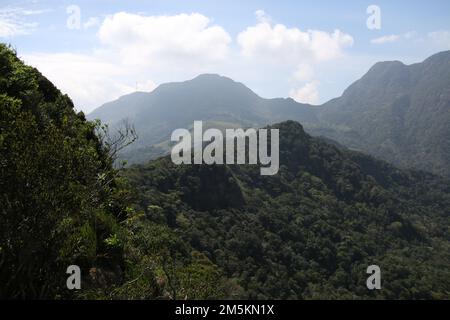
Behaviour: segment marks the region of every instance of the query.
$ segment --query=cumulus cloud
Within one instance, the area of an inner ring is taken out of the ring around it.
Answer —
[[[99,45],[92,50],[92,54],[80,54],[62,53],[50,54],[36,53],[23,56],[27,63],[37,67],[64,92],[70,95],[79,109],[89,112],[103,103],[117,98],[122,95],[136,91],[152,91],[156,85],[153,80],[163,73],[172,72],[179,75],[184,73],[188,70],[196,70],[197,74],[205,65],[219,63],[226,59],[231,38],[225,30],[219,26],[211,25],[210,19],[197,13],[168,16],[149,16],[120,12],[105,18],[101,21],[95,17],[90,18],[83,26],[85,29],[99,25],[98,34]]]
[[[302,63],[298,65],[294,73],[294,79],[298,81],[310,81],[314,76],[314,70],[311,65],[304,63]]]
[[[273,25],[266,21],[260,19],[256,25],[247,28],[238,35],[237,40],[243,55],[248,58],[259,58],[282,61],[290,63],[298,63],[305,59],[320,61],[330,60],[340,56],[344,48],[353,45],[353,38],[348,34],[344,33],[336,29],[333,33],[317,30],[312,30],[302,31],[297,28],[289,28],[282,24],[277,24]]]
[[[316,76],[314,69],[320,64],[324,62],[330,62],[345,56],[344,49],[352,46],[354,41],[352,36],[337,29],[332,32],[317,30],[304,30],[294,27],[290,28],[282,24],[274,24],[264,11],[258,10],[255,14],[257,18],[257,24],[247,28],[237,35],[237,39],[240,49],[241,55],[250,61],[274,65],[278,65],[281,68],[290,68],[291,72],[291,79],[295,82],[290,84],[295,88],[290,90],[290,96],[298,101],[306,103],[319,103],[319,82],[312,79]]]
[[[35,53],[24,56],[26,61],[39,69],[64,92],[69,94],[78,109],[89,112],[102,104],[134,91],[152,91],[157,83],[191,78],[201,73],[213,72],[226,74],[240,80],[260,78],[260,70],[274,70],[273,76],[278,77],[280,85],[274,91],[276,95],[289,94],[297,100],[302,102],[317,103],[319,99],[319,82],[314,70],[325,63],[335,63],[335,59],[345,56],[344,49],[353,44],[353,37],[338,30],[331,32],[316,30],[301,31],[297,28],[289,28],[281,24],[273,24],[271,18],[261,9],[255,13],[257,22],[237,35],[238,47],[231,46],[232,38],[225,29],[213,23],[211,19],[199,13],[154,16],[150,15],[119,12],[103,18],[92,17],[83,25],[84,29],[98,27],[96,35],[98,41],[91,51],[84,54],[62,53]],[[289,87],[281,89],[284,79]],[[242,75],[243,67],[248,71]],[[267,90],[259,93],[267,94]]]
[[[174,16],[145,16],[123,12],[119,12],[106,18],[100,27],[98,35],[101,43],[109,49],[115,51],[122,59],[125,64],[148,65],[153,63],[181,61],[192,63],[196,61],[207,62],[219,61],[226,58],[231,40],[229,34],[220,26],[211,25],[208,17],[198,13],[173,15]]]
[[[22,59],[29,64],[35,66],[64,93],[68,93],[76,104],[78,110],[91,111],[94,106],[99,106],[107,101],[113,100],[125,94],[130,93],[136,90],[136,85],[127,73],[125,69],[120,66],[96,57],[78,54],[66,53],[57,53],[55,54],[32,54],[23,56]]]
[[[292,89],[290,92],[290,97],[297,101],[298,102],[302,103],[317,104],[319,103],[319,93],[318,88],[320,83],[317,80],[306,83],[303,87],[296,89]]]

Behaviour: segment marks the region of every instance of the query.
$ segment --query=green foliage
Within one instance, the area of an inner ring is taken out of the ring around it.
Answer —
[[[264,299],[352,299],[356,298],[431,299],[450,296],[449,252],[449,231],[450,183],[429,174],[399,170],[383,162],[358,153],[343,151],[334,146],[307,135],[299,124],[291,121],[275,126],[280,129],[280,172],[274,176],[261,176],[258,166],[175,166],[169,158],[160,158],[144,166],[136,166],[126,170],[125,174],[137,191],[136,205],[144,211],[148,223],[166,221],[166,227],[185,241],[172,246],[191,246],[223,272],[227,289],[223,293],[225,297]],[[382,268],[382,290],[374,292],[366,289],[366,268],[374,263]],[[223,201],[231,195],[244,201]],[[205,196],[199,197],[194,190],[203,190]],[[202,270],[196,263],[192,270]],[[216,198],[217,189],[223,197]]]
[[[206,257],[195,251],[172,230],[163,223],[149,221],[142,212],[137,212],[130,215],[130,218],[125,221],[129,235],[126,246],[128,270],[125,283],[113,290],[112,298],[143,299],[195,299],[218,298],[223,296],[224,289],[222,284],[223,280],[220,270]],[[148,206],[153,209],[158,206]]]
[[[175,298],[187,295],[191,299],[217,296],[219,274],[215,267],[205,259],[195,259],[190,256],[191,248],[187,246],[163,224],[166,220],[143,224],[139,214],[131,207],[132,193],[127,183],[112,166],[116,151],[133,141],[134,135],[131,126],[113,136],[101,122],[87,122],[82,113],[75,113],[71,100],[62,94],[34,68],[24,65],[10,48],[0,43],[0,242],[0,298],[91,298],[100,299],[123,298]],[[66,268],[73,264],[80,266],[82,273],[82,291],[73,292],[66,289]],[[161,208],[151,207],[156,217],[161,214]],[[189,288],[195,283],[202,283],[198,289]],[[215,281],[213,287],[208,281]]]
[[[107,268],[111,265],[122,265],[122,254],[102,244],[116,227],[122,204],[115,198],[118,191],[114,184],[115,172],[112,168],[107,152],[94,134],[96,124],[86,122],[82,113],[75,114],[71,100],[62,94],[34,68],[24,65],[8,47],[0,45],[0,155],[1,224],[0,229],[0,240],[2,247],[0,262],[0,296],[11,298],[50,298],[58,296],[70,296],[69,290],[64,290],[67,265],[78,264],[85,271],[94,266]],[[100,181],[99,176],[105,177]]]
[[[75,113],[72,102],[34,68],[24,65],[10,48],[0,44],[0,298],[168,299],[265,298],[289,299],[336,298],[442,299],[450,297],[450,247],[450,183],[431,174],[399,170],[385,163],[359,153],[345,151],[307,135],[299,124],[291,121],[280,124],[280,172],[275,176],[261,176],[257,166],[176,166],[166,157],[145,165],[121,171],[113,169],[114,156],[127,140],[128,127],[114,141],[100,122],[88,122],[82,113]],[[377,263],[382,269],[383,291],[371,292],[365,287],[366,267]],[[74,263],[82,269],[82,290],[74,292],[66,289],[66,268]]]

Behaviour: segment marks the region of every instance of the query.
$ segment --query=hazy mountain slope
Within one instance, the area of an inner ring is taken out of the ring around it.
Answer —
[[[378,63],[371,68],[368,73],[349,87],[340,98],[335,99],[323,105],[319,114],[322,129],[313,132],[323,134],[348,146],[360,149],[402,167],[411,167],[445,175],[450,175],[450,51],[435,54],[423,62],[407,66],[398,61]]]
[[[287,120],[300,121],[311,134],[323,136],[335,140],[348,147],[366,152],[402,167],[420,169],[443,175],[450,176],[450,51],[436,54],[423,62],[408,66],[398,61],[377,63],[359,80],[354,83],[338,98],[332,100],[319,107],[300,104],[291,99],[263,99],[241,84],[217,75],[202,75],[190,81],[162,85],[150,93],[135,93],[106,104],[89,115],[90,119],[98,118],[107,123],[116,124],[123,118],[128,118],[136,127],[140,138],[136,144],[126,151],[124,157],[136,162],[144,162],[167,153],[170,147],[167,142],[174,128],[191,127],[194,120],[205,120],[208,127],[223,128],[261,126]]]
[[[157,221],[168,226],[188,243],[221,268],[228,279],[229,297],[290,299],[297,298],[388,298],[395,299],[448,297],[450,291],[449,254],[449,233],[450,183],[430,174],[399,170],[386,163],[355,152],[344,151],[306,134],[298,123],[292,121],[273,126],[280,129],[280,172],[274,176],[261,176],[258,166],[239,166],[175,165],[166,157],[126,170],[125,174],[136,190],[138,209],[143,211],[150,222]],[[369,291],[366,287],[366,268],[373,264],[379,265],[382,271],[383,290]]]
[[[315,112],[311,106],[300,104],[291,99],[263,99],[242,84],[225,77],[210,74],[206,74],[184,82],[163,84],[150,93],[136,93],[124,96],[117,100],[106,104],[89,114],[88,119],[99,119],[113,126],[119,124],[122,119],[126,118],[135,125],[139,138],[137,142],[127,151],[131,154],[135,153],[136,157],[147,152],[151,155],[158,154],[158,146],[153,145],[169,140],[173,130],[177,128],[190,128],[195,120],[202,120],[207,122],[206,126],[212,126],[219,129],[237,127],[259,127],[267,124],[291,119],[300,120],[304,123],[316,122]],[[167,150],[167,145],[160,146],[162,154]],[[149,159],[144,157],[145,161]]]

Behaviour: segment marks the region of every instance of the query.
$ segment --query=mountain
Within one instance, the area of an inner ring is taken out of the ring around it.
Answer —
[[[400,170],[387,163],[357,152],[343,150],[318,138],[306,134],[300,124],[290,121],[270,127],[280,129],[280,172],[273,176],[261,176],[257,165],[174,165],[168,156],[124,170],[124,175],[134,187],[136,210],[143,211],[148,222],[169,228],[196,251],[200,252],[218,267],[225,280],[228,298],[277,299],[353,299],[357,298],[418,299],[434,299],[448,297],[450,292],[450,259],[449,234],[450,182],[427,173]],[[367,266],[378,265],[382,273],[382,290],[369,291],[366,286]]]
[[[66,289],[67,267],[74,264],[80,267],[84,275],[89,275],[89,270],[97,271],[97,275],[111,275],[101,284],[95,283],[87,276],[82,277],[84,289],[103,290],[113,284],[118,285],[120,281],[109,281],[123,277],[124,256],[122,248],[113,243],[106,245],[110,237],[122,230],[118,222],[122,220],[126,203],[118,193],[124,194],[125,190],[118,188],[108,151],[102,145],[101,139],[95,135],[95,125],[85,120],[83,113],[75,113],[72,101],[58,89],[36,69],[24,64],[8,46],[0,43],[0,229],[0,299],[49,299],[74,298],[77,293]]]
[[[443,175],[450,176],[450,50],[434,55],[422,62],[408,66],[398,61],[376,63],[360,80],[353,83],[340,97],[323,104],[318,114],[321,129],[313,132],[336,140],[349,147],[364,151],[401,167],[421,169]]]
[[[270,123],[292,119],[308,123],[317,121],[313,106],[300,104],[291,99],[263,99],[242,84],[225,77],[211,74],[204,74],[186,82],[162,84],[150,93],[139,92],[124,96],[115,101],[105,104],[88,115],[88,119],[99,119],[113,127],[120,126],[122,120],[126,119],[134,125],[139,137],[138,141],[127,150],[127,158],[133,162],[146,162],[149,158],[167,153],[171,132],[178,128],[191,128],[195,119],[206,122],[205,126],[219,129],[241,127],[260,127]]]
[[[134,124],[140,137],[137,143],[126,151],[123,157],[137,163],[143,163],[152,158],[166,154],[170,147],[168,140],[173,129],[191,127],[194,120],[205,120],[208,127],[225,128],[260,126],[287,120],[295,120],[301,122],[309,133],[334,140],[347,147],[365,152],[404,168],[415,168],[450,177],[450,50],[436,54],[420,63],[407,66],[398,61],[376,63],[360,80],[354,83],[338,98],[316,107],[297,103],[291,99],[263,99],[242,84],[216,75],[202,75],[190,81],[164,84],[150,93],[134,93],[104,105],[88,115],[89,120],[97,118],[115,127],[124,117]]]
[[[180,296],[194,299],[223,297],[225,293],[219,285],[219,273],[207,257],[195,251],[168,228],[148,222],[142,214],[133,210],[130,200],[133,195],[126,182],[113,167],[111,149],[107,146],[117,146],[117,141],[106,141],[107,136],[100,134],[101,130],[96,124],[85,120],[84,113],[75,113],[73,103],[36,69],[24,64],[10,47],[0,42],[0,299],[175,299]],[[76,285],[76,275],[80,276],[81,290],[71,290],[69,284]],[[170,280],[176,277],[180,290],[174,291]]]
[[[82,112],[75,112],[73,103],[36,69],[24,64],[10,47],[0,43],[0,299],[184,299],[267,298],[334,298],[447,299],[450,293],[449,240],[450,181],[428,173],[397,169],[389,164],[358,152],[349,151],[330,139],[314,138],[307,134],[299,123],[289,121],[272,126],[280,130],[280,170],[276,176],[261,176],[258,165],[195,165],[175,166],[167,156],[145,164],[121,170],[113,169],[114,154],[127,140],[127,136],[114,137],[104,132],[97,123],[87,121]],[[381,267],[382,290],[370,291],[366,288],[367,266],[374,264]],[[78,274],[81,279],[81,290],[68,290],[75,282]],[[233,89],[239,87],[250,96],[249,91],[231,81]],[[281,100],[287,109],[292,101]]]

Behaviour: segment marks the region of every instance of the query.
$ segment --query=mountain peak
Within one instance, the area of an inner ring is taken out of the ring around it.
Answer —
[[[208,80],[219,81],[217,80],[226,81],[231,81],[235,82],[233,80],[227,77],[223,76],[219,74],[211,73],[207,73],[203,74],[200,74],[191,80],[191,81],[200,80]]]
[[[406,65],[402,62],[398,60],[390,60],[386,61],[382,61],[375,63],[373,67],[372,68],[382,68],[395,67],[399,67],[404,66]]]
[[[243,84],[235,81],[230,78],[217,74],[209,73],[205,73],[188,80],[180,82],[171,82],[160,85],[155,91],[173,90],[175,88],[179,89],[181,88],[190,89],[209,90],[213,89],[228,90],[242,90],[253,95],[257,95]]]
[[[373,65],[363,77],[352,84],[344,91],[343,96],[350,99],[358,104],[361,104],[370,97],[376,97],[381,98],[394,95],[399,92],[403,92],[410,86],[410,70],[408,66],[399,61],[383,61]]]
[[[345,145],[367,152],[402,167],[414,168],[448,176],[450,172],[448,164],[450,159],[450,149],[448,141],[437,137],[448,137],[450,133],[448,123],[450,123],[450,95],[448,89],[450,85],[450,51],[444,51],[436,54],[419,63],[406,65],[398,61],[381,62],[374,65],[362,78],[351,85],[340,98],[330,101],[323,110],[321,117],[336,126],[346,128],[346,132],[342,131],[330,137]]]
[[[190,80],[184,81],[184,83],[195,83],[204,86],[210,86],[212,85],[217,86],[232,87],[239,88],[237,87],[243,88],[247,91],[249,91],[253,92],[253,91],[243,84],[223,75],[211,73],[207,73],[203,74],[200,74],[194,78]]]
[[[446,50],[448,51],[443,51],[435,54],[429,57],[425,60],[424,59],[424,64],[438,64],[440,65],[445,64],[449,64],[450,62],[450,50]]]
[[[386,61],[378,62],[372,66],[363,78],[369,78],[367,77],[373,78],[371,77],[380,78],[387,77],[398,74],[403,72],[407,67],[403,62],[395,60],[391,61]]]

